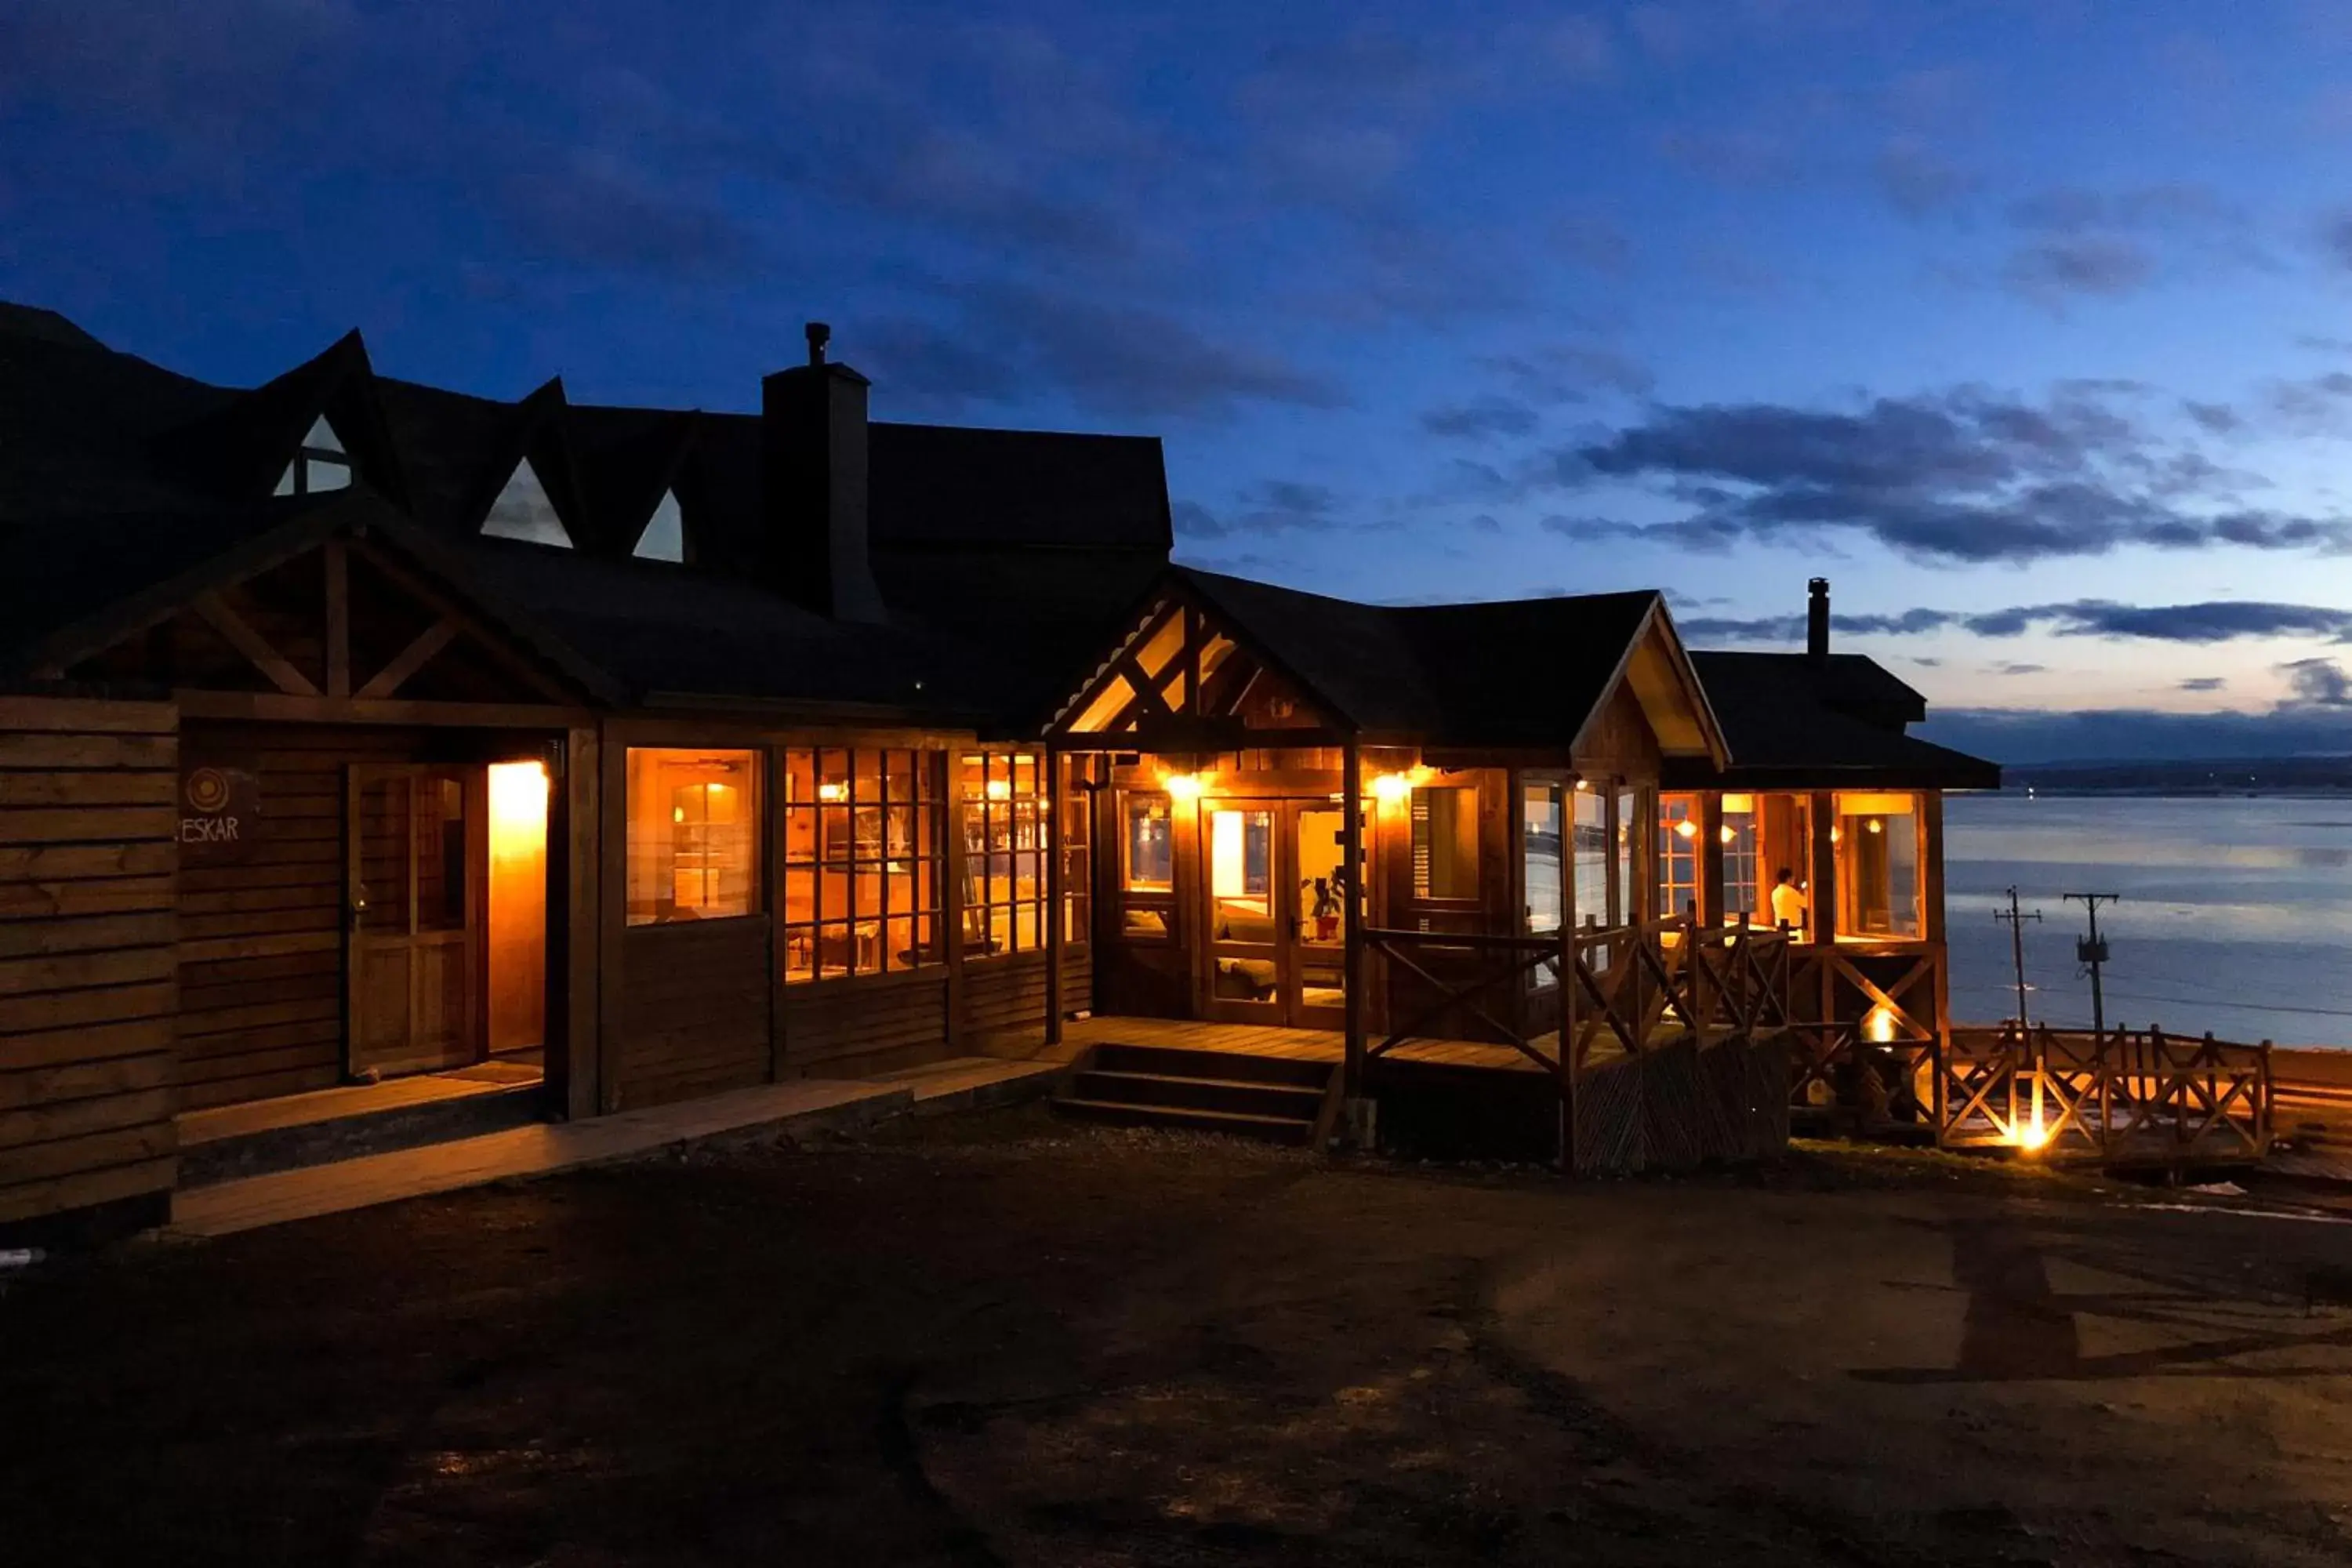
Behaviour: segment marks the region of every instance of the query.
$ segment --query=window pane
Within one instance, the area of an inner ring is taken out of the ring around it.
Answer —
[[[759,908],[759,833],[761,758],[758,752],[630,748],[627,756],[627,921],[637,924],[747,915]]]
[[[1837,925],[1840,934],[1887,937],[1916,937],[1919,933],[1917,842],[1911,796],[1906,794],[1849,794],[1837,796],[1836,862],[1838,870]]]
[[[1635,890],[1640,850],[1640,820],[1641,796],[1637,791],[1622,790],[1616,796],[1617,811],[1615,879],[1616,901],[1613,907],[1618,923],[1633,924],[1636,916]]]
[[[1804,796],[1783,794],[1759,796],[1758,869],[1759,884],[1765,888],[1761,908],[1766,922],[1804,933],[1810,910],[1812,846],[1810,800]]]
[[[1531,933],[1559,931],[1561,917],[1562,827],[1559,784],[1544,784],[1524,785],[1522,805],[1523,861],[1526,895],[1525,929]],[[1549,971],[1539,972],[1548,979]]]
[[[817,966],[819,978],[839,977],[851,973],[854,957],[854,948],[849,926],[845,922],[830,922],[819,928],[817,945]]]
[[[1612,923],[1608,905],[1609,846],[1606,826],[1606,803],[1602,796],[1587,789],[1580,788],[1573,792],[1573,907],[1575,922],[1580,927],[1604,927]]]
[[[786,978],[788,983],[804,982],[813,978],[815,949],[815,933],[814,928],[803,926],[788,929],[786,935]]]
[[[416,927],[417,931],[460,930],[466,923],[467,887],[465,796],[462,784],[453,778],[420,780],[416,787]]]
[[[1769,919],[1769,887],[1759,885],[1759,842],[1755,795],[1730,792],[1722,797],[1720,835],[1724,854],[1723,920],[1726,924]]]
[[[308,493],[319,493],[350,488],[352,473],[352,467],[347,461],[334,458],[322,458],[306,454],[302,460],[305,472],[304,482]]]
[[[1474,900],[1477,897],[1477,793],[1475,788],[1451,786],[1413,789],[1412,799],[1413,897],[1420,899]]]
[[[1682,919],[1695,915],[1700,858],[1699,801],[1695,795],[1661,795],[1659,808],[1659,876],[1657,914],[1662,919]]]
[[[1172,889],[1172,837],[1170,797],[1163,794],[1129,793],[1124,796],[1126,828],[1124,836],[1125,863],[1123,884],[1128,889],[1166,892]]]

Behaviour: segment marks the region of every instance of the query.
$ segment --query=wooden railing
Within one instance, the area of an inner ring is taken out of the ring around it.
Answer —
[[[2162,1030],[2058,1031],[2041,1026],[2023,1031],[2013,1023],[1993,1030],[1954,1030],[1938,1069],[1935,1094],[1939,1143],[1950,1148],[2014,1147],[2053,1159],[2174,1169],[2252,1163],[2268,1152],[2273,1123],[2271,1044],[2252,1046],[2167,1035]]]
[[[1832,1105],[1861,1115],[1865,1123],[1934,1125],[1934,1089],[1942,1056],[1939,1025],[1945,951],[1940,943],[1894,939],[1866,942],[1797,942],[1791,950],[1794,1047],[1791,1056],[1791,1103],[1815,1110]]]
[[[1570,939],[1573,970],[1563,1002],[1563,1028],[1549,1052],[1517,1026],[1517,995],[1528,975],[1541,969],[1559,979],[1562,946],[1557,935],[1502,935],[1367,929],[1366,948],[1426,985],[1432,995],[1369,1050],[1381,1057],[1459,1008],[1546,1069],[1580,1071],[1596,1050],[1638,1054],[1664,1040],[1732,1034],[1753,1036],[1786,1029],[1791,1023],[1790,943],[1782,932],[1742,927],[1706,928],[1681,920],[1635,926],[1580,928]],[[1444,979],[1420,960],[1432,952],[1475,955],[1486,961],[1463,978]],[[1486,998],[1498,988],[1507,988],[1501,1008],[1490,1008]]]

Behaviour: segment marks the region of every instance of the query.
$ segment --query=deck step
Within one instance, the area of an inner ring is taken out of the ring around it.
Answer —
[[[1097,1068],[1080,1072],[1073,1088],[1073,1097],[1089,1101],[1203,1110],[1312,1121],[1319,1110],[1324,1089],[1322,1085],[1272,1083],[1246,1079]]]
[[[1312,1088],[1320,1093],[1337,1064],[1332,1061],[1175,1047],[1108,1041],[1095,1046],[1089,1067],[1099,1071],[1198,1078]]]
[[[181,1190],[469,1139],[542,1121],[544,1099],[540,1082],[474,1082],[429,1098],[396,1099],[376,1092],[393,1086],[356,1086],[289,1097],[286,1100],[185,1113],[180,1118],[179,1181]]]
[[[1055,1105],[1059,1113],[1109,1124],[1211,1131],[1297,1145],[1310,1144],[1338,1065],[1331,1061],[1108,1041],[1097,1046]]]
[[[1111,1125],[1167,1128],[1221,1133],[1288,1144],[1305,1144],[1312,1137],[1313,1119],[1257,1115],[1162,1105],[1141,1105],[1063,1097],[1054,1102],[1057,1113]]]

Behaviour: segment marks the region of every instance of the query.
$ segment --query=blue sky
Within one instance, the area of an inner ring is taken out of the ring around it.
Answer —
[[[0,295],[58,307],[114,344],[227,382],[264,379],[357,324],[386,371],[511,397],[560,372],[573,398],[746,408],[815,316],[876,384],[878,416],[1163,434],[1184,560],[1355,596],[1402,600],[1664,585],[1696,643],[1777,647],[1814,573],[1834,579],[1843,646],[1873,651],[1930,695],[1951,733],[2022,759],[2096,752],[2352,749],[2352,512],[2340,474],[2352,414],[2352,6],[2300,0],[2094,5],[2088,0],[1679,0],[1587,7],[1110,6],[368,4],[359,0],[217,0],[169,12],[121,0],[18,0],[0,13]]]

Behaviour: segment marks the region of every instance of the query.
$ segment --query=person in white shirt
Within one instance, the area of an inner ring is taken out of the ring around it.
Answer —
[[[1803,930],[1809,901],[1806,895],[1794,881],[1792,871],[1785,867],[1779,869],[1776,885],[1770,895],[1770,907],[1774,923],[1782,930],[1800,931]]]

